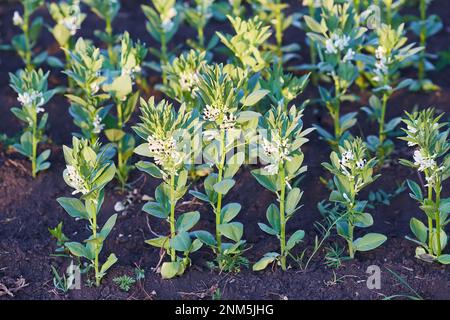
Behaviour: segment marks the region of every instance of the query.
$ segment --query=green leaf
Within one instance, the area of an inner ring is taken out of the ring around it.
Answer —
[[[161,236],[163,237],[152,238],[154,239],[145,240],[145,244],[146,243],[152,246],[160,248],[169,249],[169,237],[165,236]]]
[[[437,259],[438,262],[442,264],[446,265],[450,264],[450,254],[443,254],[445,255],[440,255]]]
[[[278,189],[277,186],[275,178],[272,176],[261,174],[261,170],[259,169],[255,169],[257,170],[252,170],[251,173],[260,184],[267,189],[275,193],[276,193]]]
[[[197,211],[193,211],[191,212],[187,212],[179,216],[176,222],[176,230],[179,231],[188,231],[197,224],[197,223],[200,219],[200,213]]]
[[[276,204],[270,204],[266,211],[266,217],[268,221],[271,226],[276,232],[276,234],[279,234],[281,229],[280,222],[280,216],[279,209]]]
[[[235,182],[233,179],[223,179],[223,180],[213,185],[214,190],[218,193],[224,195],[228,193],[230,189],[234,186]]]
[[[302,230],[297,230],[289,239],[286,245],[286,250],[289,251],[303,239],[305,235],[305,232]]]
[[[269,90],[261,89],[254,91],[245,98],[243,102],[243,106],[252,106],[259,102],[262,99],[270,92]]]
[[[66,242],[65,245],[74,256],[81,257],[90,258],[85,246],[83,244],[76,242]]]
[[[189,235],[186,231],[181,231],[171,239],[170,240],[170,247],[173,248],[178,251],[184,252],[189,250],[191,246],[192,242]]]
[[[407,179],[407,183],[410,190],[411,190],[412,194],[410,194],[410,197],[418,201],[422,201],[423,197],[422,191],[419,185],[415,182],[411,180]]]
[[[263,223],[258,223],[258,225],[262,231],[263,231],[271,235],[277,236],[279,233],[279,231],[277,231],[267,225]]]
[[[122,100],[125,97],[132,92],[132,81],[129,75],[122,75],[113,80],[114,81],[110,84],[103,85],[103,90],[107,92],[111,92],[118,100]]]
[[[142,156],[147,157],[152,157],[152,155],[150,151],[148,143],[143,143],[139,145],[139,146],[135,148],[134,153],[135,153]]]
[[[294,212],[301,198],[302,194],[302,193],[299,188],[292,188],[294,189],[290,190],[286,198],[285,203],[285,210],[288,215]]]
[[[232,223],[220,224],[218,227],[219,232],[224,236],[236,242],[240,241],[242,237],[243,233],[243,226],[241,223],[237,222],[230,222]]]
[[[120,129],[112,128],[113,129],[108,129],[104,131],[105,134],[109,141],[113,142],[117,142],[119,141],[125,136],[125,132],[124,131]]]
[[[136,163],[136,168],[148,174],[153,177],[157,178],[158,179],[162,179],[163,177],[163,172],[154,164],[150,162],[144,161],[140,161]]]
[[[115,254],[113,253],[111,254],[110,254],[106,261],[102,266],[100,272],[100,273],[102,277],[106,274],[107,270],[111,268],[111,266],[115,264],[118,260]]]
[[[221,223],[227,223],[237,216],[241,209],[241,205],[238,203],[229,203],[222,208],[221,213]]]
[[[184,268],[181,262],[177,261],[175,262],[164,262],[161,267],[161,274],[163,279],[170,279],[184,272]]]
[[[261,114],[257,112],[253,111],[243,111],[238,114],[237,121],[239,123],[241,123],[257,119],[261,116]]]
[[[277,258],[277,253],[274,253],[274,255],[268,255],[263,257],[257,262],[253,265],[252,270],[255,271],[259,271],[263,270],[270,264],[274,262]]]
[[[354,219],[354,225],[361,228],[366,228],[372,226],[374,222],[373,219],[372,215],[371,215],[368,213],[356,213]]]
[[[415,218],[412,218],[410,221],[410,228],[413,233],[420,242],[426,244],[428,235],[428,228],[419,220]]]
[[[210,201],[207,195],[203,194],[203,193],[191,190],[190,189],[189,194],[190,194],[196,198],[202,200],[200,201],[208,202]]]
[[[197,230],[199,231],[194,231],[193,234],[196,237],[202,242],[209,246],[214,246],[216,245],[216,241],[213,235],[210,233],[206,231],[202,230]]]
[[[386,235],[375,233],[369,233],[362,237],[355,240],[353,243],[354,246],[357,251],[369,251],[374,249],[378,247],[384,243],[387,239]]]
[[[57,199],[58,202],[71,217],[76,218],[89,219],[89,217],[83,202],[76,198],[62,197],[61,197]]]
[[[314,19],[313,18],[308,16],[304,16],[304,21],[305,19],[306,24],[311,31],[316,33],[320,33],[322,34],[326,32],[327,31],[325,26],[323,26]]]
[[[160,204],[156,202],[148,202],[143,206],[142,210],[145,212],[149,213],[149,214],[158,218],[164,219],[168,217],[168,211],[166,211],[164,207]]]
[[[107,221],[104,225],[100,232],[100,233],[103,238],[107,238],[115,224],[117,219],[117,214],[113,214]]]

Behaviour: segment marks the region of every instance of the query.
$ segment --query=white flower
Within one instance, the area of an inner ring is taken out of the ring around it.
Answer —
[[[335,54],[337,53],[337,49],[335,48],[334,43],[332,39],[327,39],[325,43],[325,52],[328,54]]]
[[[100,88],[97,82],[93,82],[93,84],[92,82],[90,86],[91,92],[92,94],[96,94],[99,90]]]
[[[17,100],[21,103],[22,106],[28,106],[35,105],[39,110],[36,111],[39,112],[43,108],[39,108],[39,107],[43,105],[45,101],[44,102],[43,93],[39,92],[33,90],[31,91],[22,93],[21,95],[19,92]]]
[[[267,172],[270,175],[274,175],[278,173],[278,170],[279,168],[277,163],[273,163],[275,164],[271,164],[264,167],[264,168]]]
[[[410,125],[407,125],[407,129],[409,133],[413,134],[417,133],[418,130],[416,130],[418,129]]]
[[[104,129],[104,124],[102,124],[102,119],[99,115],[95,115],[95,117],[93,123],[93,133],[98,134]]]
[[[416,150],[414,153],[413,158],[415,162],[414,161],[414,165],[419,166],[418,170],[420,171],[424,171],[427,169],[433,168],[436,166],[436,162],[435,161],[432,157],[428,157],[424,156],[422,151],[420,150]]]
[[[197,73],[195,72],[183,71],[180,75],[179,80],[180,86],[183,91],[190,91],[192,94],[194,98],[198,89],[196,86],[197,85],[199,81],[199,77]]]
[[[230,113],[228,115],[224,114],[223,119],[223,121],[220,127],[223,130],[227,130],[234,129],[236,122],[236,118],[234,114]]]
[[[384,47],[382,46],[378,46],[378,48],[376,50],[375,55],[376,53],[376,58],[379,60],[385,60],[386,58],[386,51]]]
[[[15,26],[19,26],[23,25],[24,22],[23,19],[18,11],[15,11],[13,17],[13,23]]]
[[[164,139],[159,138],[149,135],[147,139],[149,149],[154,159],[156,164],[161,166],[172,165],[176,166],[181,163],[184,159],[182,158],[181,153],[176,150],[177,148],[176,140],[172,136],[168,139]]]
[[[270,141],[264,138],[261,144],[264,153],[270,160],[270,164],[265,167],[265,169],[268,173],[272,175],[278,173],[279,163],[283,161],[291,161],[291,157],[289,157],[289,150],[290,146],[287,141],[281,141],[281,138],[277,136],[273,136],[272,141]]]
[[[69,29],[69,31],[72,36],[76,34],[77,30],[81,29],[80,28],[80,22],[78,17],[76,16],[68,16],[70,17],[65,17],[61,22],[68,31]]]
[[[338,34],[334,33],[333,33],[330,38],[326,40],[325,45],[325,52],[328,54],[335,54],[339,52],[337,51],[344,51],[346,47],[348,47],[350,40],[351,40],[349,36],[345,35],[339,36]]]
[[[220,110],[209,105],[206,105],[204,110],[203,112],[203,116],[204,120],[210,121],[214,122],[215,121],[219,118],[220,114]]]
[[[75,167],[67,164],[66,169],[66,179],[68,183],[71,187],[75,189],[72,193],[72,195],[74,195],[78,193],[86,194],[90,191],[85,187],[85,182],[83,178]]]
[[[358,160],[356,163],[356,165],[358,169],[363,169],[366,163],[366,159],[360,159],[362,160]]]
[[[355,55],[355,51],[353,51],[350,47],[347,52],[343,59],[343,62],[347,62],[353,60]]]
[[[172,28],[174,24],[172,20],[177,14],[177,10],[173,7],[166,12],[166,13],[161,16],[161,22],[162,20],[161,27],[165,32],[169,32]]]

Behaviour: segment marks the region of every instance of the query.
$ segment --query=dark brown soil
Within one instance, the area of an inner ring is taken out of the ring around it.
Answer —
[[[292,262],[292,268],[286,272],[277,269],[256,273],[244,268],[239,274],[220,274],[208,268],[206,262],[214,258],[206,247],[193,255],[193,266],[181,277],[171,280],[163,280],[151,269],[157,265],[159,258],[158,250],[145,244],[144,240],[151,237],[148,223],[157,231],[160,227],[141,210],[142,203],[138,200],[124,213],[119,216],[116,226],[106,242],[104,253],[114,252],[120,260],[104,279],[101,288],[91,288],[83,285],[81,290],[72,290],[66,295],[56,292],[52,282],[51,264],[61,271],[67,264],[67,259],[50,256],[57,246],[46,229],[64,221],[64,233],[76,240],[84,239],[87,232],[83,224],[70,218],[54,199],[71,193],[62,178],[64,163],[60,146],[70,143],[72,131],[76,130],[68,113],[68,102],[61,96],[54,98],[49,105],[50,123],[48,133],[52,143],[51,168],[34,179],[29,176],[29,163],[18,154],[0,148],[0,283],[13,290],[18,278],[23,278],[28,285],[14,293],[14,299],[211,299],[213,291],[220,287],[221,299],[377,299],[396,294],[414,295],[398,281],[387,269],[391,269],[406,280],[424,299],[450,299],[450,269],[441,265],[422,262],[414,258],[415,245],[404,238],[409,232],[409,219],[414,216],[422,218],[422,213],[406,191],[394,199],[390,206],[378,206],[373,210],[375,225],[369,230],[386,234],[389,240],[380,248],[370,253],[358,253],[354,261],[346,262],[337,270],[324,265],[324,249],[320,250],[306,271],[302,271]],[[237,184],[226,200],[242,203],[243,209],[238,218],[245,226],[245,237],[252,248],[245,253],[252,264],[268,251],[277,250],[277,240],[258,229],[257,222],[265,221],[265,210],[274,197],[256,182],[249,173],[249,168],[243,168],[237,178]],[[329,192],[318,179],[326,174],[319,163],[328,160],[329,148],[314,132],[304,150],[308,168],[307,177],[301,183],[304,207],[288,224],[288,232],[302,227],[306,232],[306,241],[301,246],[310,255],[317,231],[312,224],[322,219],[316,207],[318,202],[328,197]],[[399,115],[417,105],[421,108],[433,106],[442,111],[450,112],[450,81],[446,71],[430,74],[434,82],[442,87],[441,91],[430,94],[402,92],[393,97],[389,105],[389,118]],[[0,132],[13,136],[19,132],[20,124],[8,110],[16,104],[16,96],[8,86],[8,72],[13,72],[22,66],[13,52],[0,52],[0,104],[2,111],[0,118]],[[144,17],[139,8],[141,1],[121,1],[125,4],[115,24],[116,32],[128,30],[134,38],[140,38],[150,46],[155,44],[145,30]],[[383,189],[391,193],[406,177],[416,178],[414,173],[395,163],[383,169],[381,177],[370,190]],[[111,279],[124,274],[133,275],[136,264],[144,269],[146,277],[142,284],[134,287],[127,293],[120,291]],[[10,21],[16,5],[2,4],[0,8],[0,41],[6,44],[17,31]],[[152,195],[158,182],[135,172],[132,177],[139,194]],[[104,221],[114,212],[114,203],[125,198],[110,185],[100,219]],[[368,290],[366,268],[371,265],[378,265],[382,271],[382,285],[380,290]],[[309,126],[320,121],[325,125],[330,125],[324,109],[312,105],[306,112],[305,123]],[[196,201],[182,204],[202,211],[201,228],[212,230],[214,221],[209,209]],[[447,49],[450,35],[447,29],[430,40],[431,52]],[[441,15],[446,25],[450,25],[450,4],[446,1],[435,1],[430,11]],[[101,27],[101,22],[91,13],[83,26],[82,36],[92,36],[93,29]],[[44,33],[39,49],[57,53],[58,49],[50,34]],[[360,111],[360,123],[355,133],[365,136],[373,131]],[[296,41],[304,44],[304,35],[296,30],[290,30],[285,38],[287,43]],[[195,32],[185,27],[178,35],[174,43],[180,43]],[[396,158],[411,156],[402,143],[397,143]],[[60,73],[54,69],[51,79],[52,87],[65,81]],[[230,29],[227,25],[214,22],[208,30],[210,36],[214,30]],[[311,86],[305,96],[317,97],[317,90]],[[362,94],[361,106],[367,101],[367,94]],[[48,14],[42,9],[40,13],[48,19]],[[325,245],[339,239],[332,237]],[[307,49],[302,52],[307,62]],[[348,106],[349,111],[360,106]],[[1,299],[13,299],[4,295]],[[192,201],[190,195],[184,200]]]

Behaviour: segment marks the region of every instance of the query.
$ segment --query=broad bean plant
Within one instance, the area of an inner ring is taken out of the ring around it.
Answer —
[[[349,98],[348,91],[360,74],[360,71],[357,65],[357,61],[365,61],[364,57],[360,52],[360,48],[364,42],[364,37],[367,29],[361,26],[359,19],[360,19],[351,3],[339,4],[339,1],[329,0],[323,0],[321,10],[321,19],[316,21],[315,17],[305,16],[305,22],[310,31],[307,35],[311,42],[315,44],[317,48],[320,61],[315,67],[320,74],[328,76],[332,85],[332,90],[319,86],[319,91],[322,102],[326,107],[333,121],[334,132],[331,133],[320,126],[314,125],[319,134],[335,148],[341,141],[349,136],[348,130],[356,124],[356,118],[357,112],[352,112],[345,115],[341,115],[341,103]]]
[[[74,120],[75,125],[80,128],[82,134],[76,133],[73,135],[90,140],[92,145],[96,142],[105,127],[104,121],[112,106],[105,103],[110,99],[110,94],[100,92],[101,85],[106,81],[106,77],[102,75],[103,71],[104,56],[101,53],[100,49],[95,47],[89,42],[83,38],[79,38],[73,50],[67,51],[71,61],[70,68],[63,72],[74,82],[74,88],[78,94],[67,93],[66,97],[70,100],[71,104],[69,111]]]
[[[358,196],[361,190],[377,179],[380,175],[374,175],[373,171],[377,161],[375,158],[367,160],[367,149],[362,139],[358,137],[351,141],[345,140],[342,146],[339,146],[339,151],[333,151],[330,156],[330,163],[322,163],[323,167],[333,174],[333,178],[334,190],[330,193],[329,201],[334,202],[338,208],[339,216],[334,222],[338,235],[347,240],[349,257],[353,259],[357,251],[370,251],[382,245],[387,239],[385,235],[377,233],[368,233],[359,238],[354,239],[354,235],[355,227],[363,228],[367,228],[373,225],[373,218],[371,214],[367,212],[367,201],[359,200]]]
[[[215,218],[215,237],[206,231],[196,233],[199,239],[215,251],[220,269],[227,269],[232,261],[236,261],[242,253],[245,242],[242,238],[243,234],[243,224],[233,220],[241,210],[241,205],[237,203],[229,203],[224,205],[224,198],[230,191],[235,184],[234,176],[245,161],[245,146],[257,125],[258,113],[251,111],[244,111],[243,107],[252,107],[268,93],[263,90],[255,90],[245,97],[242,87],[246,79],[233,80],[232,76],[227,72],[224,66],[220,64],[207,67],[201,77],[199,85],[199,94],[202,105],[202,117],[204,121],[204,157],[206,162],[214,168],[214,172],[208,175],[204,182],[205,193],[192,190],[189,192],[195,197],[211,205]],[[233,243],[223,242],[222,236],[228,238]],[[228,153],[238,147],[238,151],[227,157]]]
[[[15,107],[11,109],[15,116],[24,123],[24,131],[20,138],[20,142],[12,145],[18,152],[30,159],[32,166],[31,171],[33,177],[36,177],[37,173],[50,168],[50,162],[47,161],[52,153],[49,148],[38,155],[38,146],[40,142],[45,141],[45,131],[48,119],[48,113],[46,113],[44,107],[54,95],[56,91],[48,89],[48,82],[49,72],[45,73],[41,70],[35,71],[20,70],[15,74],[10,73],[10,85],[18,95],[17,101],[21,104],[21,108]],[[42,112],[42,116],[38,115]]]
[[[119,0],[111,0],[107,1],[101,0],[83,0],[84,3],[88,5],[93,12],[101,19],[105,21],[105,31],[97,30],[95,31],[95,35],[102,41],[107,44],[108,55],[110,63],[113,65],[117,62],[117,57],[114,51],[114,44],[118,41],[118,37],[114,35],[113,28],[113,22],[115,18],[116,18],[121,7],[121,4]]]
[[[37,17],[33,19],[32,16],[36,11],[40,7],[44,4],[44,0],[20,0],[23,10],[22,15],[19,11],[15,11],[13,17],[13,24],[21,29],[22,33],[14,36],[11,43],[12,47],[22,59],[27,69],[30,70],[44,62],[47,57],[47,52],[44,51],[37,55],[33,56],[33,50],[35,47],[39,38],[44,25],[44,21],[42,17]]]
[[[72,197],[61,197],[56,200],[71,217],[78,220],[87,220],[89,229],[91,234],[83,243],[71,241],[63,243],[73,256],[86,259],[88,262],[88,270],[93,268],[96,287],[100,285],[101,280],[105,275],[109,268],[117,262],[117,258],[115,254],[111,253],[102,265],[99,260],[99,256],[105,241],[115,225],[117,218],[117,214],[111,215],[100,229],[98,218],[105,196],[105,186],[114,178],[116,169],[114,164],[101,149],[98,143],[90,144],[89,140],[74,137],[72,141],[72,148],[63,145],[64,156],[66,163],[66,169],[64,170],[63,177],[67,185],[74,189],[72,195],[80,194],[80,198]]]
[[[278,205],[274,202],[267,208],[266,215],[269,225],[262,223],[257,223],[262,231],[278,238],[280,242],[280,252],[268,252],[253,266],[253,270],[257,271],[265,268],[276,260],[284,271],[287,267],[286,259],[297,244],[303,240],[305,234],[304,230],[295,230],[287,240],[286,233],[286,225],[302,205],[299,205],[303,192],[297,187],[292,187],[293,181],[306,171],[307,167],[302,165],[304,157],[301,146],[309,140],[305,137],[312,129],[303,130],[303,124],[302,119],[303,113],[293,106],[286,112],[281,104],[270,110],[260,121],[263,135],[260,140],[260,158],[267,165],[260,169],[253,170],[252,174],[260,184],[270,191],[276,194]]]
[[[410,228],[416,239],[406,237],[418,245],[416,249],[416,257],[428,261],[435,261],[445,264],[450,264],[450,254],[443,253],[448,241],[444,228],[450,222],[448,218],[450,211],[448,206],[450,198],[441,198],[444,181],[450,177],[450,157],[448,153],[450,146],[448,139],[449,129],[443,130],[447,125],[439,122],[443,114],[436,116],[434,109],[428,109],[420,112],[406,113],[406,118],[402,120],[407,127],[402,129],[407,135],[399,138],[407,142],[408,146],[414,148],[413,161],[401,159],[401,163],[418,171],[419,175],[425,179],[420,185],[412,180],[406,180],[411,191],[410,197],[418,202],[427,219],[427,225],[415,217],[410,220]]]
[[[154,177],[163,181],[155,190],[155,201],[147,202],[142,209],[152,216],[167,221],[170,227],[169,232],[146,241],[147,244],[160,248],[170,256],[170,260],[162,263],[160,271],[163,278],[167,279],[183,274],[185,270],[191,263],[189,255],[202,247],[203,243],[190,231],[200,219],[200,215],[198,211],[185,212],[176,218],[175,214],[177,203],[186,193],[188,189],[187,183],[188,173],[185,166],[193,161],[194,151],[189,143],[193,140],[193,136],[201,124],[198,117],[194,117],[192,112],[188,111],[184,103],[177,112],[173,106],[164,100],[156,104],[153,97],[147,102],[141,99],[141,123],[134,127],[135,132],[145,141],[134,150],[136,154],[153,159],[153,162],[141,161],[136,164],[138,169]]]
[[[411,85],[412,79],[406,79],[399,82],[396,80],[399,70],[421,50],[421,47],[414,47],[414,43],[407,44],[407,39],[404,35],[404,24],[395,29],[388,25],[382,25],[377,31],[377,47],[375,51],[375,57],[371,57],[371,61],[368,65],[374,87],[374,94],[369,101],[370,107],[364,109],[369,115],[378,122],[379,128],[379,132],[378,136],[368,136],[368,146],[372,152],[376,152],[381,164],[388,155],[391,154],[394,148],[393,142],[387,138],[388,134],[392,133],[400,122],[400,118],[395,118],[386,123],[386,114],[389,98],[397,91]]]

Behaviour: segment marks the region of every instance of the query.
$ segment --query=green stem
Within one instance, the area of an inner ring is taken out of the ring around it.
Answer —
[[[348,208],[349,213],[348,222],[349,239],[347,239],[348,246],[349,250],[349,255],[351,259],[353,259],[355,255],[355,251],[353,243],[354,233],[353,214],[353,204],[351,204]]]
[[[122,150],[123,144],[122,142],[123,138],[122,138],[117,142],[118,144],[118,173],[122,191],[124,190],[127,177],[122,175],[126,172],[126,168],[123,167],[127,165],[123,162],[123,154]],[[123,131],[123,115],[122,104],[118,102],[117,106],[118,124],[118,128]]]
[[[175,178],[174,174],[171,174],[170,181],[170,221],[169,219],[171,234],[171,238],[172,240],[175,236],[175,197],[174,193],[175,185]],[[176,261],[176,254],[175,249],[171,247],[170,250],[171,261],[174,262]]]
[[[436,207],[437,209],[435,214],[436,226],[436,232],[437,252],[437,256],[440,256],[441,254],[442,249],[440,236],[441,234],[440,210],[439,208],[440,206],[440,202],[441,184],[440,180],[438,177],[436,184],[435,190],[436,200]]]
[[[428,252],[431,254],[433,254],[433,248],[432,244],[433,238],[433,222],[432,218],[428,216],[428,231],[429,235],[428,244]],[[433,201],[433,197],[432,192],[433,194],[433,189],[431,185],[429,185],[428,188],[428,199],[431,203]]]
[[[32,174],[33,178],[36,177],[37,172],[36,168],[37,148],[37,115],[35,112],[33,121],[32,138],[32,159],[31,157],[32,165]]]
[[[418,75],[419,81],[423,81],[425,77],[425,72],[426,44],[426,27],[425,23],[426,19],[426,2],[425,0],[421,0],[420,3],[420,17],[421,21],[420,40],[420,46],[424,48],[423,49],[420,53],[420,59],[418,69]]]
[[[379,138],[380,148],[384,142],[386,138],[386,134],[384,130],[386,113],[388,98],[389,100],[389,95],[386,93],[383,94],[382,102],[382,106],[381,113],[379,121]]]
[[[113,47],[112,38],[113,40],[113,35],[112,22],[110,18],[106,19],[106,26],[105,30],[107,34],[109,39],[108,40],[107,46],[108,48],[108,55],[110,59],[111,64],[114,65],[116,64],[115,53],[114,55]]]
[[[204,28],[203,27],[199,27],[197,30],[198,34],[198,40],[200,45],[203,50],[205,49],[204,31]]]
[[[100,284],[100,280],[99,267],[99,253],[98,246],[99,245],[95,244],[95,256],[94,260],[95,280],[97,288]],[[93,236],[94,240],[97,236],[97,210],[98,209],[94,208],[94,212],[91,213],[92,219],[92,224],[91,226],[93,234]],[[94,200],[90,200],[94,202],[96,201]]]
[[[333,111],[332,115],[334,122],[334,127],[335,139],[338,144],[341,137],[342,131],[341,133],[340,122],[340,94],[341,96],[339,81],[336,79],[334,80],[335,84],[335,89],[336,103],[333,107]]]
[[[167,64],[168,60],[167,51],[167,46],[166,35],[164,31],[161,34],[160,38],[161,42],[161,58],[160,56],[161,62],[160,61],[161,66],[161,70],[163,65]],[[163,82],[165,85],[167,81],[165,72],[163,71],[162,72],[162,76]]]
[[[276,35],[277,51],[277,55],[279,59],[280,65],[282,65],[282,56],[283,58],[282,49],[282,44],[283,32],[282,28],[283,28],[282,14],[280,6],[280,0],[277,0],[276,15]]]
[[[310,50],[310,63],[315,66],[317,63],[317,55],[316,48],[313,41],[309,40],[310,42],[309,48]],[[318,82],[318,78],[317,73],[316,71],[313,71],[312,76],[312,81],[315,86],[317,86]],[[313,19],[315,16],[316,10],[314,6],[315,5],[310,5],[309,8],[309,14]]]
[[[286,249],[286,232],[285,227],[286,229],[285,212],[285,194],[286,190],[285,177],[285,171],[283,166],[280,162],[279,173],[281,182],[280,203],[280,229],[281,227],[280,236],[280,242],[281,264],[282,270],[286,271],[286,258],[287,254]]]
[[[392,25],[392,3],[390,2],[389,1],[386,5],[386,17],[387,23],[388,25]]]
[[[215,215],[216,225],[216,239],[217,243],[218,253],[221,254],[222,250],[221,234],[219,230],[219,226],[221,223],[221,219],[222,199],[223,195],[219,193],[218,195],[218,199],[216,208],[215,212],[216,216]],[[221,130],[220,153],[221,156],[220,161],[218,168],[218,176],[217,183],[220,183],[223,179],[223,168],[224,168],[226,152],[225,147],[225,130]]]
[[[25,62],[27,70],[31,71],[33,68],[31,61],[32,54],[31,53],[31,47],[29,31],[29,17],[30,15],[25,6],[24,17],[24,21],[22,29],[24,33],[25,47]]]

